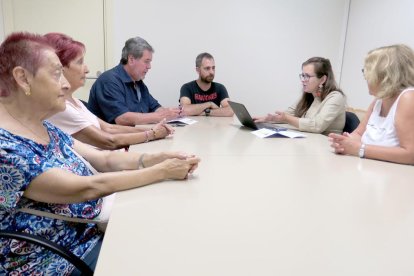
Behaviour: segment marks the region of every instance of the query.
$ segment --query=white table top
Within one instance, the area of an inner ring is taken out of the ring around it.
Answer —
[[[326,136],[310,134],[305,139],[273,138],[262,139],[234,125],[231,118],[199,118],[197,124],[180,128],[173,139],[134,146],[132,150],[155,151],[170,149],[194,152],[202,158],[199,168],[190,181],[169,181],[124,192],[118,193],[99,259],[95,275],[184,275],[414,275],[414,167],[332,154]]]

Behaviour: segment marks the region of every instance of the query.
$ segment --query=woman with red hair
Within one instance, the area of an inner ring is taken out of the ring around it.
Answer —
[[[14,33],[7,37],[0,46],[0,137],[0,230],[23,232],[36,235],[50,240],[66,248],[82,259],[94,270],[103,236],[95,223],[69,222],[68,218],[93,220],[100,216],[104,207],[102,198],[116,192],[134,188],[168,179],[185,179],[197,167],[199,159],[191,155],[175,152],[164,152],[153,154],[113,151],[102,151],[76,140],[45,120],[52,115],[65,109],[65,94],[69,89],[69,85],[63,74],[63,66],[45,37],[28,33]],[[41,247],[8,239],[0,239],[0,275],[67,275],[78,272],[64,259]],[[94,175],[94,169],[102,173]]]
[[[57,54],[63,66],[63,74],[70,84],[70,88],[66,91],[65,96],[66,107],[65,111],[55,114],[47,120],[60,128],[78,140],[102,149],[116,149],[139,143],[147,142],[151,140],[164,138],[173,133],[173,129],[169,126],[164,121],[156,125],[151,129],[117,125],[106,123],[90,112],[84,104],[80,100],[73,97],[74,92],[85,84],[86,75],[89,71],[87,66],[84,62],[85,46],[81,43],[64,34],[58,33],[50,33],[45,35],[50,44],[55,48]]]

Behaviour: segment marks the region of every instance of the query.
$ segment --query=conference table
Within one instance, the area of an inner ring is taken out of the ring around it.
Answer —
[[[414,275],[414,167],[355,157],[337,155],[332,152],[327,137],[319,134],[306,133],[306,138],[258,138],[232,118],[192,117],[197,123],[183,127],[177,127],[174,136],[166,139],[133,146],[130,150],[141,152],[182,151],[193,153],[202,158],[199,167],[186,181],[167,181],[117,193],[96,269],[95,275],[143,275],[147,276],[176,275],[184,276],[249,275]]]

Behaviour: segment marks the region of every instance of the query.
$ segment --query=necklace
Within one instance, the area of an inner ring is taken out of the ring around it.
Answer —
[[[50,140],[49,142],[48,140],[43,138],[35,132],[30,128],[24,124],[19,120],[12,115],[5,106],[4,108],[9,115],[22,126],[26,129],[30,131],[38,140],[42,141],[42,143],[49,144]]]

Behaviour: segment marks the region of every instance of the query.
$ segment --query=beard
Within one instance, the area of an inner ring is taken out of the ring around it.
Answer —
[[[205,77],[201,76],[200,75],[200,80],[205,83],[211,83],[214,79],[214,75],[209,75]]]

